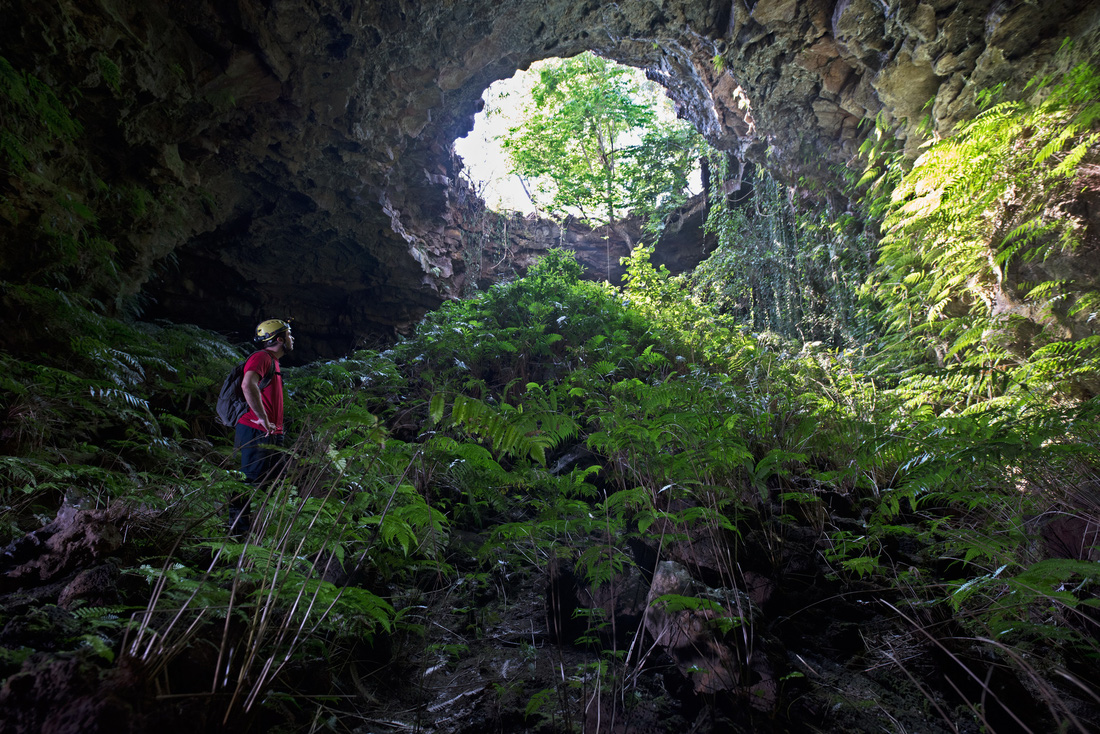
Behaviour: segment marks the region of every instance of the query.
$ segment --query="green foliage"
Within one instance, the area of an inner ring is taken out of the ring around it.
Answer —
[[[622,163],[622,175],[627,183],[628,196],[627,207],[630,213],[643,218],[647,235],[654,241],[660,236],[669,214],[685,202],[690,185],[689,176],[698,169],[700,159],[710,150],[702,136],[692,127],[680,121],[670,123],[657,120],[652,129],[645,130],[638,145],[628,148]]]
[[[649,605],[671,614],[682,611],[701,612],[705,615],[708,625],[715,629],[723,635],[742,625],[743,619],[736,617],[732,617],[722,605],[712,599],[700,597],[691,597],[675,594],[665,594],[654,599]]]
[[[860,145],[860,156],[865,165],[857,180],[848,172],[849,183],[854,191],[859,193],[859,197],[853,197],[871,219],[876,221],[881,220],[889,210],[893,193],[904,175],[911,166],[898,142],[890,131],[882,114],[875,118],[873,126]],[[870,123],[865,120],[860,124],[866,127]]]
[[[7,59],[0,57],[0,115],[5,121],[0,130],[0,164],[14,175],[9,183],[39,193],[42,200],[53,202],[42,211],[30,213],[30,222],[16,221],[28,217],[27,211],[15,216],[15,210],[0,210],[0,214],[14,228],[31,226],[38,240],[22,248],[24,252],[0,254],[0,269],[8,279],[17,273],[27,282],[69,285],[74,280],[85,283],[89,293],[107,284],[116,285],[115,246],[99,235],[95,208],[78,187],[69,188],[48,174],[42,163],[62,155],[82,135],[82,127],[59,96],[60,90],[27,72],[15,69]],[[0,189],[0,202],[7,193]]]
[[[139,263],[133,239],[118,235],[132,230],[136,218],[163,213],[169,199],[163,192],[155,194],[123,179],[115,168],[104,169],[104,162],[86,161],[79,151],[83,130],[81,119],[84,108],[80,91],[17,68],[7,59],[0,56],[0,166],[11,174],[0,188],[0,218],[23,245],[0,253],[0,277],[12,282],[52,287],[93,297],[123,311],[127,305],[119,285],[137,274],[125,272]],[[117,95],[121,92],[122,70],[106,53],[96,53],[91,60],[106,86]]]
[[[5,124],[0,130],[0,157],[18,173],[25,172],[28,163],[36,158],[40,149],[54,141],[71,142],[82,133],[81,125],[71,117],[68,110],[50,86],[29,73],[16,70],[6,58],[0,57],[0,109],[5,110]]]
[[[671,275],[665,267],[654,268],[649,260],[653,248],[642,246],[634,249],[624,261],[627,266],[625,291],[630,309],[645,317],[649,333],[682,351],[681,355],[670,355],[669,367],[674,366],[678,373],[697,363],[715,367],[721,372],[739,373],[756,355],[768,360],[764,353],[757,350],[757,344],[736,321],[720,313],[705,300],[694,296],[683,277]],[[646,361],[667,359],[642,347],[642,355]]]
[[[43,200],[54,202],[43,211],[32,213],[33,222],[14,222],[14,216],[5,216],[13,226],[30,224],[36,232],[37,242],[16,258],[14,252],[0,258],[0,270],[9,278],[18,273],[27,282],[70,285],[75,279],[89,286],[85,292],[117,283],[116,247],[99,235],[97,215],[89,197],[47,175],[42,163],[63,153],[82,135],[82,127],[59,96],[60,90],[26,72],[15,69],[7,59],[0,57],[0,112],[5,120],[0,132],[0,163],[14,174],[21,187],[39,192]]]
[[[95,60],[101,76],[106,84],[117,94],[121,92],[121,70],[118,65],[111,60],[106,54],[101,53],[96,55]]]
[[[477,399],[460,396],[454,402],[450,419],[455,425],[460,425],[473,434],[488,439],[495,453],[507,456],[514,455],[535,460],[543,466],[546,462],[546,450],[553,448],[576,433],[576,426],[570,418],[551,410],[524,411],[522,405],[518,407],[503,403],[496,409]],[[535,383],[529,383],[528,390],[533,391],[540,387]]]
[[[333,665],[363,639],[416,645],[427,599],[462,582],[469,597],[448,602],[475,636],[489,616],[480,594],[541,572],[550,560],[569,565],[585,587],[617,584],[637,574],[631,548],[700,542],[727,551],[714,573],[734,588],[750,563],[784,573],[793,555],[813,560],[783,578],[793,589],[888,599],[922,614],[951,613],[968,634],[1051,662],[1031,679],[1045,683],[1062,659],[1095,673],[1092,613],[1097,579],[1090,560],[1042,558],[1036,519],[1059,513],[1092,516],[1074,489],[1095,482],[1100,401],[1051,400],[1042,364],[1087,370],[1094,342],[1046,342],[1031,360],[1026,390],[1019,373],[1003,374],[1008,346],[991,341],[983,323],[921,319],[923,339],[939,339],[951,368],[943,372],[901,350],[865,357],[883,343],[852,290],[868,264],[869,233],[854,220],[793,209],[781,187],[760,177],[753,209],[724,204],[714,225],[722,243],[717,259],[686,279],[652,266],[646,247],[631,253],[625,290],[581,280],[581,267],[569,253],[554,249],[524,276],[428,314],[411,337],[382,352],[368,351],[285,371],[291,435],[286,473],[252,498],[256,532],[243,543],[225,538],[223,500],[249,490],[234,471],[229,442],[210,422],[215,389],[240,354],[222,340],[193,327],[107,320],[93,301],[39,286],[3,286],[4,313],[35,314],[5,325],[42,357],[0,353],[4,530],[13,536],[38,526],[66,502],[135,509],[126,534],[143,540],[126,573],[149,582],[134,627],[126,631],[108,610],[83,610],[66,638],[98,658],[138,657],[157,683],[188,647],[207,646],[218,655],[209,683],[227,717],[288,695],[281,674],[298,663]],[[527,717],[553,723],[574,689],[594,685],[622,691],[639,659],[617,642],[609,619],[590,609],[583,642],[612,648],[552,689],[531,697]],[[748,603],[710,593],[661,597],[664,610],[694,612],[741,652],[761,644]],[[1007,240],[1037,248],[1060,231],[1044,222],[1004,228]],[[473,652],[472,637],[455,637],[433,650],[453,659]],[[1039,157],[1048,166],[1075,149],[1069,138]],[[1065,284],[1034,283],[1031,297],[1049,298]],[[16,649],[1,660],[8,669],[25,657]]]
[[[629,212],[648,217],[657,214],[682,201],[688,177],[703,149],[702,138],[686,124],[658,122],[656,111],[656,92],[639,82],[633,71],[587,52],[573,58],[551,63],[540,70],[540,79],[532,91],[532,102],[524,109],[524,121],[503,137],[503,146],[510,155],[514,172],[534,182],[533,196],[548,211],[559,216],[578,215],[595,226],[613,224]]]
[[[9,509],[5,531],[13,534],[33,523],[37,512],[51,514],[61,498],[90,508],[139,499],[151,508],[168,506],[190,490],[195,474],[193,460],[182,453],[184,443],[201,439],[212,424],[208,409],[227,366],[240,357],[220,339],[193,327],[126,323],[98,315],[88,301],[49,289],[5,284],[2,296],[6,311],[22,317],[11,321],[5,335],[43,350],[36,363],[0,351],[0,414],[3,418],[0,449],[7,454],[0,469],[8,480],[3,501]]]
[[[1024,283],[1021,273],[1044,273],[1042,263],[1078,247],[1082,230],[1081,221],[1064,203],[1073,193],[1078,170],[1100,141],[1100,134],[1092,131],[1100,111],[1100,79],[1090,67],[1079,65],[1054,85],[1043,88],[1040,102],[999,102],[959,128],[952,137],[932,145],[893,189],[879,263],[866,288],[886,306],[885,321],[907,349],[932,350],[947,369],[947,381],[912,377],[913,399],[959,409],[986,400],[1033,390],[1036,385],[1055,387],[1061,382],[1073,383],[1094,369],[1095,351],[1091,340],[1073,344],[1064,340],[1062,323],[1068,312],[1087,309],[1089,301],[1072,280],[1058,279]],[[1048,328],[1040,330],[998,314],[1005,296],[1040,316]],[[935,383],[945,386],[940,395],[930,389]],[[946,393],[961,396],[945,405]]]
[[[555,691],[552,689],[543,689],[534,694],[530,699],[524,711],[525,717],[530,718],[537,715],[541,719],[551,719],[551,715],[546,711],[555,701]]]
[[[745,201],[722,195],[718,189],[725,178],[726,157],[712,159],[715,204],[708,213],[707,230],[717,236],[717,250],[693,272],[688,280],[692,295],[758,332],[772,331],[785,338],[805,342],[823,341],[834,347],[852,347],[873,337],[867,304],[856,295],[869,270],[874,243],[869,231],[848,214],[834,216],[823,210],[799,205],[791,192],[765,174],[757,173],[751,183],[751,196]]]

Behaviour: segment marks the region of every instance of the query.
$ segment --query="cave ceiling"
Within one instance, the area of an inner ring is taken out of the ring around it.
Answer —
[[[646,70],[714,145],[794,181],[801,176],[827,187],[857,149],[867,121],[881,115],[913,154],[924,138],[917,125],[929,116],[932,134],[947,135],[955,123],[974,114],[975,92],[1002,82],[1011,94],[1036,73],[1050,68],[1067,37],[1082,57],[1097,49],[1100,7],[1090,0],[958,0],[622,0],[616,3],[549,0],[312,0],[189,0],[70,0],[47,4],[15,1],[0,35],[0,57],[54,89],[83,127],[79,137],[47,146],[35,162],[32,177],[3,173],[1,225],[8,229],[0,276],[12,282],[40,280],[50,264],[30,254],[61,193],[83,197],[96,212],[95,233],[115,244],[121,269],[115,294],[140,305],[146,315],[194,323],[240,338],[260,317],[293,316],[300,345],[311,356],[338,356],[358,344],[390,340],[431,308],[469,288],[471,192],[462,183],[450,143],[470,130],[486,86],[542,59],[590,50]]]

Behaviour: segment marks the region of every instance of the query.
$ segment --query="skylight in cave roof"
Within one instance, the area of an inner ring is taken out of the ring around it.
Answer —
[[[536,212],[536,207],[527,195],[517,176],[511,173],[509,159],[499,141],[495,139],[520,122],[521,108],[530,100],[530,92],[537,80],[541,66],[558,60],[548,59],[533,64],[527,71],[518,71],[512,78],[499,80],[490,85],[482,95],[485,102],[484,109],[476,115],[474,128],[466,137],[457,139],[454,143],[455,152],[463,159],[465,166],[464,174],[486,202],[489,208],[496,211],[516,211],[526,214]],[[657,94],[661,104],[657,112],[662,118],[675,119],[676,115],[671,103],[663,94]],[[656,86],[654,82],[647,80],[640,69],[633,69],[641,86]],[[697,180],[692,184],[693,191],[702,190]]]

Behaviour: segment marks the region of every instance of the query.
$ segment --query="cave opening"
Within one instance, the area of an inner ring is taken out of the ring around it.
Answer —
[[[516,121],[523,99],[528,99],[541,62],[536,62],[530,69],[517,71],[512,77],[493,82],[482,94],[483,108],[475,115],[473,130],[453,142],[454,151],[463,161],[463,174],[492,211],[516,211],[526,214],[534,212],[536,208],[531,198],[525,191],[517,175],[511,172],[509,159],[499,139]]]
[[[565,61],[557,56],[536,61],[527,70],[518,70],[512,77],[499,79],[488,86],[481,96],[482,106],[475,116],[473,127],[467,134],[452,141],[453,149],[462,161],[462,175],[492,211],[503,214],[518,212],[523,215],[555,216],[546,206],[546,191],[540,197],[532,182],[518,170],[505,140],[528,120],[534,108],[534,95],[542,73]],[[609,66],[629,81],[640,104],[653,111],[656,125],[686,127],[663,86],[648,76],[643,69],[608,60]],[[679,194],[685,199],[704,191],[701,159],[697,158],[692,161],[684,189]],[[621,144],[624,148],[638,148],[646,144],[638,130],[634,128],[622,137]],[[583,212],[574,209],[566,214],[585,218]],[[670,192],[660,195],[664,200],[672,196]]]

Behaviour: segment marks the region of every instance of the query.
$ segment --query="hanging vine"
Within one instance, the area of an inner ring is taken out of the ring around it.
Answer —
[[[820,341],[836,346],[850,345],[868,333],[869,322],[860,305],[856,292],[869,268],[873,240],[849,213],[838,216],[801,207],[787,189],[765,174],[757,173],[751,183],[751,195],[724,195],[721,189],[729,162],[724,157],[710,161],[713,173],[712,204],[706,228],[719,241],[715,252],[690,276],[693,293],[758,332],[770,331],[803,342]]]

